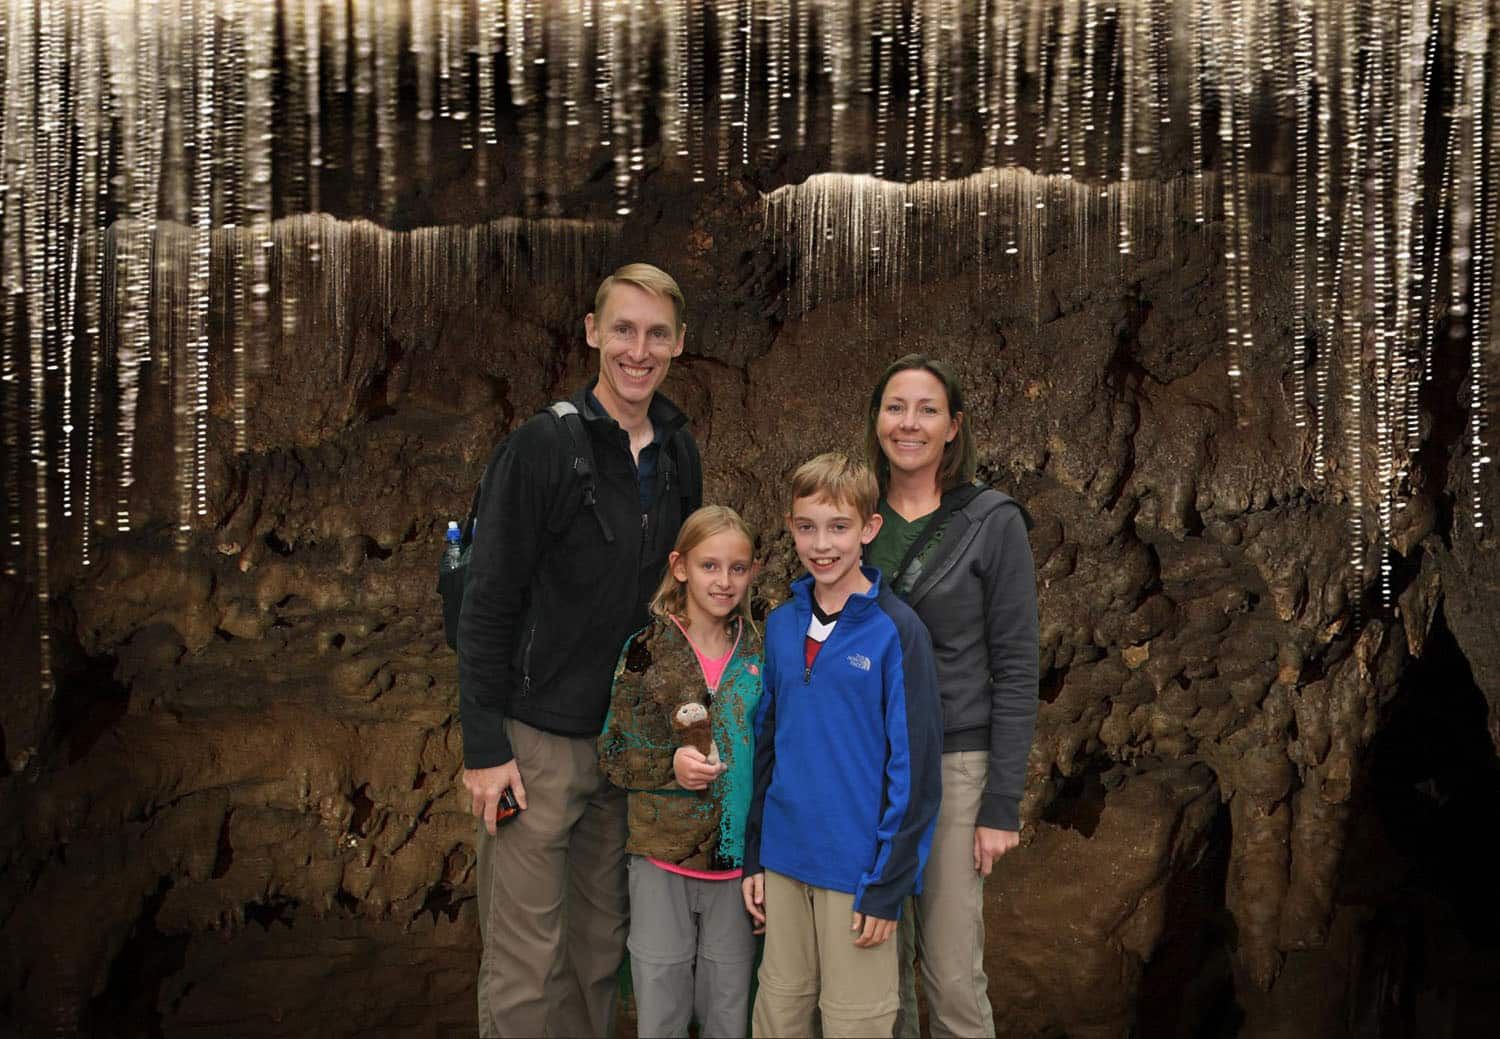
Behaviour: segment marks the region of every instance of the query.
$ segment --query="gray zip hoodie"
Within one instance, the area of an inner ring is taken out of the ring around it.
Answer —
[[[893,579],[893,587],[925,622],[933,641],[944,722],[944,752],[989,749],[988,774],[976,824],[1005,830],[1019,830],[1019,807],[1038,706],[1039,639],[1035,567],[1027,535],[1029,517],[1013,498],[992,489],[959,488],[947,493],[969,498],[950,516],[940,541]]]

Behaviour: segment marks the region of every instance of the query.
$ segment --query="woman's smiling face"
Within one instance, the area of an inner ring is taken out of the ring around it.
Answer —
[[[960,418],[950,412],[948,397],[942,381],[935,375],[923,369],[897,371],[888,381],[883,392],[876,423],[877,440],[893,472],[915,474],[930,470],[935,478],[946,446],[957,435]]]

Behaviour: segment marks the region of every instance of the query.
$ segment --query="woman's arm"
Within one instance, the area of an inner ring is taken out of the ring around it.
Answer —
[[[1019,808],[1038,707],[1039,643],[1035,569],[1023,515],[1019,509],[1005,506],[990,514],[981,533],[981,572],[985,602],[985,636],[990,670],[991,704],[988,776],[975,825],[1009,832],[1020,830]]]

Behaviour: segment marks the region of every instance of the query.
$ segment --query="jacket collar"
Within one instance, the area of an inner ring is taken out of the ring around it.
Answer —
[[[861,617],[867,611],[876,609],[876,603],[882,591],[882,576],[879,570],[872,567],[861,565],[861,571],[871,582],[871,586],[865,593],[852,595],[848,598],[839,619],[847,617],[853,619]],[[791,583],[794,600],[797,602],[799,611],[811,615],[813,579],[809,573]]]
[[[1028,530],[1032,527],[1031,517],[1020,503],[1008,495],[992,488],[979,487],[955,511],[943,538],[918,574],[906,598],[909,605],[914,605],[928,594],[942,577],[946,575],[967,551],[983,520],[992,512],[1006,506],[1013,506],[1019,511]]]
[[[738,628],[731,654],[725,665],[717,689],[724,689],[730,675],[743,670],[761,650],[757,635],[742,617],[736,616]],[[695,667],[697,663],[693,645],[679,626],[670,619],[664,620],[653,615],[650,623],[655,626],[656,638],[665,639],[674,652],[685,654],[693,659]]]
[[[648,413],[658,442],[665,442],[687,423],[687,415],[662,393],[656,392],[648,408]],[[571,400],[586,423],[605,429],[620,429],[619,425],[613,417],[589,401],[597,383],[597,375],[586,384],[577,390]]]

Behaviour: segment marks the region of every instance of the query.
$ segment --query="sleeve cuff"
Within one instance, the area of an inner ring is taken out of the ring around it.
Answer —
[[[854,898],[853,910],[881,919],[899,921],[903,904],[906,899],[899,899],[892,902],[887,893],[880,889],[866,889]]]
[[[502,731],[500,738],[491,745],[472,748],[465,746],[463,763],[465,768],[473,770],[496,767],[509,763],[515,756],[508,737]]]
[[[987,793],[982,796],[979,811],[974,825],[1010,831],[1020,831],[1019,799],[1001,794]]]

